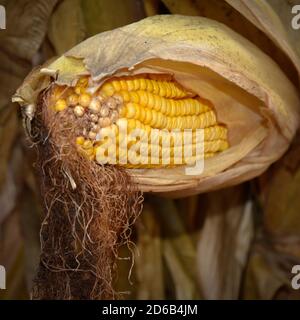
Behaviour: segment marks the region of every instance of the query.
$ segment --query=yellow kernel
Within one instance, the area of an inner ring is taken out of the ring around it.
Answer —
[[[137,119],[139,118],[139,114],[138,109],[136,105],[132,103],[128,103],[126,106],[127,111],[126,113],[126,117],[129,118],[137,118]]]
[[[146,115],[146,109],[144,108],[140,108],[139,118],[138,119],[143,123],[144,123]]]
[[[168,105],[168,101],[167,99],[163,99],[162,97],[161,102],[160,112],[163,114],[166,114],[167,113]]]
[[[133,91],[134,89],[134,81],[133,80],[129,80],[128,79],[127,84],[128,91]]]
[[[150,107],[150,108],[154,106],[155,104],[155,96],[153,94],[149,93],[148,92],[147,98],[148,96],[148,105],[146,105]]]
[[[59,99],[55,104],[55,110],[58,111],[62,111],[67,108],[67,104],[65,100],[63,99]]]
[[[93,147],[93,143],[89,140],[85,140],[82,146],[84,149],[89,149]]]
[[[135,103],[139,103],[139,94],[138,96],[137,92],[133,91],[134,92],[130,92],[130,98],[131,102]]]
[[[84,145],[83,144],[85,140],[84,137],[80,136],[76,138],[76,144],[80,145]]]
[[[120,91],[122,89],[120,81],[116,80],[114,81],[112,81],[112,86],[113,86],[115,91]]]
[[[159,94],[159,90],[160,91],[159,85],[157,81],[154,81],[152,82],[153,86],[153,94]]]
[[[159,87],[159,92],[158,94],[163,97],[166,95],[166,86],[165,82],[164,82],[160,84]]]
[[[84,94],[85,92],[85,87],[84,87],[77,85],[76,85],[74,89],[74,92],[78,95]]]
[[[119,92],[123,100],[123,102],[129,102],[131,98],[130,93],[127,91],[123,91]]]
[[[88,107],[90,104],[91,100],[91,96],[89,94],[85,93],[83,95],[82,93],[79,97],[79,104],[84,107]]]
[[[157,111],[159,111],[162,103],[161,99],[162,101],[161,97],[157,96],[154,96],[154,105],[150,107],[156,110]]]
[[[146,90],[147,88],[147,81],[144,79],[140,79],[140,88],[138,89],[142,90]]]
[[[79,79],[77,83],[77,85],[80,85],[86,87],[88,84],[88,77],[83,77]]]
[[[151,123],[152,117],[152,113],[150,109],[146,109],[145,112],[146,113],[145,116],[144,122],[147,126],[148,125]]]
[[[150,110],[152,115],[151,120],[151,121],[150,125],[154,127],[158,126],[157,125],[158,119],[158,113],[154,110]]]
[[[100,93],[102,95],[106,97],[112,96],[115,92],[115,90],[114,86],[110,83],[105,83],[102,87]]]
[[[153,90],[153,85],[151,80],[145,80],[146,82],[146,90],[150,92],[154,91]]]
[[[124,80],[120,80],[121,91],[122,90],[127,91],[128,90],[126,81]]]
[[[144,107],[148,105],[148,96],[147,92],[143,91],[138,91],[139,97],[139,99],[141,106],[145,106]]]
[[[140,83],[141,79],[134,79],[133,82],[134,90],[139,90],[140,86]]]

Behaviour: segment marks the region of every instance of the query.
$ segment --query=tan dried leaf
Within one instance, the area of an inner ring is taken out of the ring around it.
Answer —
[[[238,299],[241,287],[243,273],[245,269],[250,245],[253,238],[252,203],[247,194],[248,189],[246,185],[235,187],[210,193],[201,197],[203,204],[205,204],[205,211],[198,214],[206,214],[204,225],[200,232],[197,254],[197,269],[199,284],[202,293],[205,299]]]
[[[84,40],[86,29],[85,31],[84,19],[80,0],[63,0],[58,6],[51,17],[49,26],[48,31],[48,36],[58,55],[62,54],[80,42]]]

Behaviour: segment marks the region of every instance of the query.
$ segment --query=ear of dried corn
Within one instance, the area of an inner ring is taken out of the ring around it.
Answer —
[[[192,128],[194,124],[201,120],[202,114],[183,123],[180,116],[173,121],[160,117],[153,112],[141,112],[135,101],[145,101],[138,92],[144,81],[134,83],[110,82],[113,78],[134,77],[145,74],[167,74],[188,92],[210,101],[214,107],[216,122],[211,122],[209,126],[222,124],[228,129],[229,149],[204,161],[204,171],[200,174],[192,176],[186,175],[184,166],[175,166],[175,168],[133,168],[129,170],[143,191],[166,192],[181,196],[215,189],[239,183],[261,173],[285,152],[298,126],[298,116],[299,100],[294,87],[275,64],[256,47],[223,25],[204,18],[194,18],[174,15],[151,17],[134,24],[93,37],[72,49],[47,67],[35,74],[41,83],[34,91],[34,95],[21,87],[14,99],[22,104],[34,106],[37,93],[51,81],[50,76],[55,77],[57,84],[76,88],[77,80],[83,76],[91,76],[90,87],[93,93],[102,88],[107,98],[124,87],[123,100],[129,100],[121,111],[136,126],[141,116],[143,125],[150,123],[169,128]],[[80,117],[92,97],[83,94],[76,112]],[[159,97],[153,101],[163,102],[164,86],[158,85],[157,89],[145,87],[148,97],[159,89]],[[58,101],[57,110],[64,110],[66,106],[65,102]],[[130,94],[130,85],[134,87],[135,95]],[[226,149],[227,145],[212,150],[217,151]],[[174,103],[170,100],[166,105],[173,107]],[[176,107],[169,112],[176,114]],[[153,106],[147,100],[146,107]],[[30,79],[24,84],[30,86]],[[98,108],[95,102],[91,108]]]

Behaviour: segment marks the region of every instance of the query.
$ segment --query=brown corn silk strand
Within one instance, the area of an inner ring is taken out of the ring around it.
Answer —
[[[142,208],[143,197],[138,191],[125,170],[111,166],[101,166],[85,158],[78,153],[73,141],[76,134],[76,128],[80,125],[70,110],[66,110],[56,113],[47,106],[48,94],[45,92],[40,95],[36,117],[33,122],[33,138],[38,150],[38,168],[40,177],[41,191],[45,216],[41,228],[41,254],[39,268],[34,283],[32,294],[32,299],[112,299],[121,297],[113,288],[119,246],[128,243],[131,232],[131,228]]]

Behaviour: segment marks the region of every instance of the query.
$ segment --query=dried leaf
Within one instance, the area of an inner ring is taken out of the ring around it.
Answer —
[[[25,0],[11,0],[6,4],[7,22],[6,30],[0,32],[1,49],[13,57],[17,57],[28,60],[31,60],[33,56],[39,48],[47,30],[47,22],[53,9],[57,2],[57,0],[39,0],[35,1]]]
[[[160,236],[160,228],[159,221],[149,205],[145,205],[139,221],[137,225],[137,229],[138,235],[136,252],[135,257],[136,263],[135,267],[138,281],[136,285],[137,289],[137,299],[165,299],[162,257],[162,240]]]
[[[159,0],[143,0],[144,8],[146,15],[147,16],[151,16],[156,15],[160,13],[159,10],[161,3],[161,1]]]
[[[195,280],[196,274],[195,261],[196,263],[196,248],[189,233],[187,231],[173,201],[169,199],[158,198],[156,197],[151,199],[162,227],[163,237],[163,255],[168,269],[171,274],[172,280],[174,284],[176,299],[200,299],[199,289]]]
[[[267,244],[257,243],[253,248],[250,256],[249,261],[245,275],[245,279],[242,291],[242,299],[271,299],[275,298],[277,293],[280,288],[285,287],[291,288],[291,282],[290,284],[292,266],[300,263],[291,257],[290,258],[275,251]]]
[[[57,54],[62,54],[80,42],[84,40],[86,29],[85,31],[84,19],[80,0],[63,0],[59,5],[54,12],[51,18],[48,30],[48,36],[51,42],[55,49]]]
[[[17,125],[18,125],[15,106],[11,106],[10,103],[11,109],[7,108],[0,111],[0,192],[4,191],[4,184],[7,174],[8,168],[8,164],[10,157],[14,140],[15,140],[17,133]]]
[[[81,0],[81,3],[87,32],[87,36],[92,36],[100,32],[106,31],[115,28],[120,27],[125,25],[139,20],[145,17],[142,1],[140,0],[125,0],[121,1],[101,0],[102,1],[94,0]]]
[[[252,204],[250,199],[247,196],[247,188],[244,184],[240,186],[226,189],[221,191],[210,193],[202,197],[207,212],[203,228],[200,232],[200,237],[198,242],[197,259],[197,267],[199,283],[200,287],[205,299],[238,299],[242,280],[242,276],[247,262],[249,248],[253,238]]]

